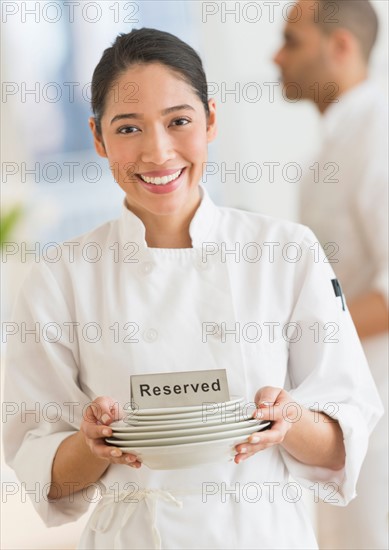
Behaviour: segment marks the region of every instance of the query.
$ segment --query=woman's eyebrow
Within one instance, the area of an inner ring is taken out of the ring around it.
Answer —
[[[169,114],[176,111],[183,110],[190,110],[194,111],[194,108],[188,104],[183,104],[175,106],[174,106],[163,110],[161,113],[163,115]]]
[[[116,121],[124,119],[142,119],[144,118],[143,114],[137,113],[125,113],[121,114],[115,115],[112,119],[110,124],[112,124]],[[189,110],[194,111],[194,108],[188,104],[182,104],[167,108],[161,111],[161,114],[164,115],[170,114],[177,111],[184,110]]]
[[[110,123],[111,125],[116,121],[123,119],[143,119],[143,115],[136,113],[124,113],[126,114],[121,114],[115,115],[112,119]]]

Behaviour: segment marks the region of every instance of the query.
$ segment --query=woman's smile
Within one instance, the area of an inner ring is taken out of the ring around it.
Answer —
[[[161,170],[136,174],[140,184],[146,189],[152,193],[161,194],[174,192],[183,182],[183,177],[186,168],[181,168],[179,169]]]

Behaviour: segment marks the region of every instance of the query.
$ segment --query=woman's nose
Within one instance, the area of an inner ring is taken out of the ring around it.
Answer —
[[[175,157],[175,153],[173,145],[167,133],[162,130],[157,130],[150,134],[144,142],[144,146],[142,150],[141,157],[142,162],[147,163],[151,163],[159,165],[162,165]]]

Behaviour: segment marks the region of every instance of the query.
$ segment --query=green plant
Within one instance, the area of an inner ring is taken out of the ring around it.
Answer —
[[[21,205],[17,205],[12,208],[6,213],[2,213],[0,217],[0,247],[2,248],[9,238],[14,228],[23,216],[23,208]]]

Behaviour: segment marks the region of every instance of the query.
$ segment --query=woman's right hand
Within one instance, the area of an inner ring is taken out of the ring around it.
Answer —
[[[113,421],[120,420],[123,416],[123,412],[118,403],[114,401],[111,397],[97,397],[85,410],[83,416],[83,420],[80,427],[80,431],[92,453],[98,458],[107,460],[111,463],[128,465],[132,467],[139,468],[141,463],[134,454],[125,453],[118,447],[106,444],[105,438],[112,436],[112,430],[109,426]]]

